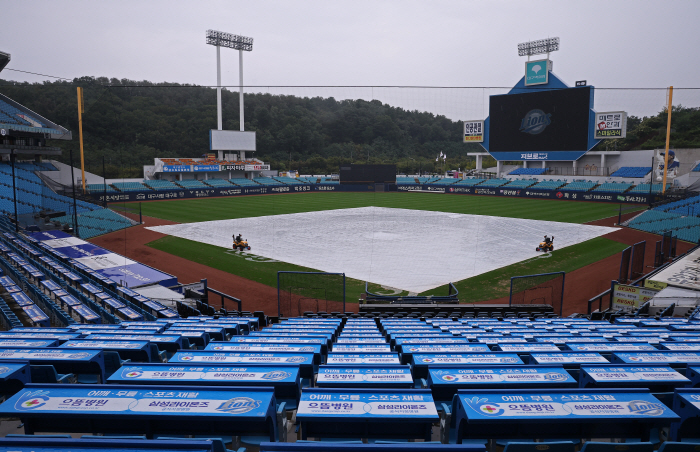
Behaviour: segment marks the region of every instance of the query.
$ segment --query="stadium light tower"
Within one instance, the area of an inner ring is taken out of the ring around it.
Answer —
[[[253,45],[253,38],[236,35],[214,30],[207,30],[206,35],[206,43],[217,47],[217,116],[218,130],[222,130],[221,81],[220,48],[225,47],[239,50],[239,86],[240,92],[239,96],[240,114],[240,131],[244,131],[244,112],[243,89],[243,51],[252,51]]]
[[[547,59],[549,59],[549,53],[559,50],[560,41],[559,37],[550,38],[527,42],[518,44],[518,56],[528,56],[528,62],[530,55],[547,54]]]

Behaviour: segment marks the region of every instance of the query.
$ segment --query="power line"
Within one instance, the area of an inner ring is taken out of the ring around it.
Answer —
[[[47,77],[64,80],[72,81],[73,79],[64,78],[62,77],[54,76],[43,74],[27,71],[20,70],[8,68],[3,69],[6,70],[18,72],[19,72],[36,75]]]

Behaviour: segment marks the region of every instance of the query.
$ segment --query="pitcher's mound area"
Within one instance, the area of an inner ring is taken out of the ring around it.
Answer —
[[[555,237],[555,250],[613,232],[616,228],[568,223],[390,208],[364,207],[355,208],[150,227],[152,231],[231,249],[233,234],[241,233],[252,248],[249,253],[322,271],[344,273],[351,278],[418,293],[452,282],[458,281],[542,254],[534,250],[546,234]]]

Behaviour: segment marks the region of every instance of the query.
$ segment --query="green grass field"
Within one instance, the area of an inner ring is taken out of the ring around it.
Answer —
[[[583,223],[616,215],[618,211],[618,204],[480,196],[450,195],[431,193],[412,193],[316,192],[295,194],[231,197],[145,202],[141,204],[143,215],[184,223],[315,211],[373,206],[456,213],[485,215],[576,223]],[[110,204],[115,209],[121,208],[133,212],[138,212],[138,203]]]
[[[309,193],[277,195],[147,202],[141,204],[143,215],[182,223],[338,209],[372,206],[508,217],[576,223],[584,223],[617,215],[617,204],[457,195],[450,196],[424,193]],[[601,237],[555,251],[547,257],[534,258],[454,283],[462,301],[472,302],[501,298],[508,295],[511,276],[563,271],[569,272],[593,263],[622,251],[626,245]],[[148,244],[153,248],[264,284],[276,287],[277,271],[320,271],[290,264],[233,252],[227,249],[175,237],[165,237]],[[354,302],[364,293],[364,281],[347,279],[347,301]],[[138,213],[139,205],[135,203],[110,205],[114,208]],[[447,287],[439,287],[424,294],[447,294]],[[370,292],[383,292],[380,286],[370,285]]]

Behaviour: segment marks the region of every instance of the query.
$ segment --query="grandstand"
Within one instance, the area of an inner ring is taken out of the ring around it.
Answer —
[[[147,189],[143,183],[137,182],[116,182],[111,185],[121,192],[130,192],[143,191]]]
[[[106,184],[102,183],[104,184],[86,184],[86,188],[89,193],[102,193],[106,191],[109,193],[114,193],[119,191],[116,188],[110,184]]]
[[[272,178],[268,177],[258,177],[254,179],[255,182],[261,185],[268,186],[279,186],[284,185],[284,184]]]
[[[597,183],[590,181],[575,181],[562,187],[561,186],[561,190],[583,192],[588,191],[595,187]]]
[[[614,182],[606,183],[601,184],[592,191],[599,192],[605,192],[622,193],[626,191],[634,185],[632,183],[628,183],[620,182],[622,183]]]
[[[85,212],[77,214],[78,224],[78,229],[80,232],[80,237],[87,239],[128,227],[133,226],[135,223],[109,209],[100,209],[92,211]],[[71,215],[56,218],[52,220],[68,224],[75,229],[74,217]]]
[[[150,180],[145,180],[143,184],[152,189],[157,191],[164,190],[171,190],[180,189],[180,187],[169,181],[156,179],[152,179]]]
[[[512,180],[508,183],[503,186],[505,188],[527,188],[534,185],[538,183],[537,179],[515,179],[517,180]]]
[[[505,179],[500,178],[496,179],[488,179],[479,184],[479,188],[486,187],[499,187],[506,184],[510,182],[510,179]]]
[[[233,179],[229,179],[229,182],[235,185],[240,186],[259,186],[261,185],[252,180],[247,179],[243,178],[231,178]]]
[[[454,185],[465,186],[474,186],[479,184],[486,180],[487,179],[475,178],[467,178],[459,181]]]
[[[561,187],[567,183],[565,181],[557,180],[543,180],[528,188],[536,189],[551,190],[555,190]]]
[[[541,175],[546,174],[549,169],[550,168],[518,168],[508,173],[508,175]]]
[[[177,181],[174,183],[183,188],[189,189],[208,188],[208,187],[203,181],[191,179],[185,179],[187,180],[183,180]]]
[[[459,181],[459,179],[451,178],[442,178],[432,182],[432,185],[451,185]]]
[[[650,184],[646,183],[642,183],[635,186],[627,193],[633,193],[648,194],[650,191]],[[651,189],[651,193],[661,193],[662,188],[662,184],[652,184]],[[670,184],[667,184],[666,189],[670,189]]]
[[[212,187],[226,187],[231,188],[232,184],[226,180],[222,179],[214,178],[210,178],[202,182]]]
[[[308,182],[306,182],[299,179],[287,177],[277,176],[272,178],[273,179],[283,184],[289,185],[291,186],[298,185],[302,185]]]
[[[652,168],[650,167],[622,167],[617,170],[611,174],[611,177],[641,178],[645,177],[645,176],[651,172]]]
[[[694,172],[700,172],[700,162],[697,162],[699,163],[695,166],[693,168],[691,171]]]

